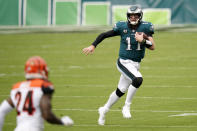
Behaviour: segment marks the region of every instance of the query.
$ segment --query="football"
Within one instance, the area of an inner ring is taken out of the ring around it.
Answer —
[[[148,40],[148,36],[143,32],[136,32],[140,35],[143,34],[143,38],[147,40]]]

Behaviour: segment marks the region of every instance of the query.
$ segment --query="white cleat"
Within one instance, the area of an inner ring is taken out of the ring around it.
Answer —
[[[130,109],[130,107],[126,106],[124,106],[122,110],[123,117],[128,119],[131,118]]]
[[[105,123],[105,115],[108,111],[109,110],[103,107],[100,107],[98,110],[99,115],[98,124],[100,125],[104,125]]]

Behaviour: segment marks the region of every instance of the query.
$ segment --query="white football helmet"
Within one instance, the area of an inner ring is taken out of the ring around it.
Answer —
[[[136,25],[140,22],[141,22],[143,15],[143,13],[141,7],[137,5],[132,5],[132,7],[131,5],[127,11],[127,18],[128,22],[132,25]],[[130,15],[132,14],[136,14],[140,17],[134,21],[131,21],[130,19]]]

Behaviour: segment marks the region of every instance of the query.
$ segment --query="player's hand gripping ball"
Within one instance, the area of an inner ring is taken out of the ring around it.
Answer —
[[[143,34],[143,38],[147,40],[148,40],[148,37],[145,33],[141,32],[136,32],[140,35]]]

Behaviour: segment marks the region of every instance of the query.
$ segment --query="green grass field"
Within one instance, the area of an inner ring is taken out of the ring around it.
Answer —
[[[52,103],[55,114],[60,117],[64,115],[68,115],[75,120],[75,125],[72,127],[67,127],[52,125],[45,123],[45,131],[61,131],[65,130],[74,131],[197,131],[197,39],[197,33],[160,32],[156,31],[154,37],[156,44],[156,51],[151,51],[147,50],[145,58],[141,63],[141,71],[144,81],[133,100],[131,111],[133,119],[123,119],[121,111],[126,95],[121,98],[112,108],[106,117],[106,126],[98,126],[97,122],[98,116],[97,109],[105,103],[112,91],[116,89],[120,74],[116,68],[116,61],[118,57],[119,45],[120,37],[115,37],[106,39],[99,45],[93,55],[86,56],[82,53],[82,49],[91,44],[99,33],[98,32],[64,33],[40,33],[18,34],[0,34],[0,102],[8,97],[13,83],[24,80],[24,63],[30,56],[39,55],[46,60],[50,69],[50,79],[53,83],[55,87],[55,91]],[[12,111],[5,119],[3,131],[12,131],[16,125],[16,112]],[[184,116],[172,116],[177,114],[191,113]]]

